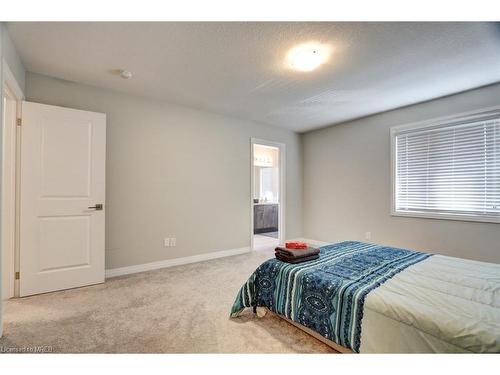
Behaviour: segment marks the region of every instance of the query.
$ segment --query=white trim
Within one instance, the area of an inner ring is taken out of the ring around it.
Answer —
[[[5,85],[2,97],[7,105],[3,107],[3,119],[6,123],[2,123],[2,143],[5,147],[2,151],[1,196],[2,206],[1,231],[1,259],[2,271],[6,271],[1,278],[3,284],[1,290],[3,300],[9,299],[15,297],[15,257],[16,253],[15,249],[16,243],[16,180],[15,176],[16,172],[16,136],[17,128],[16,124],[17,112],[17,101],[15,95],[9,87]],[[6,287],[6,294],[3,293]]]
[[[425,218],[461,221],[483,222],[488,223],[500,223],[500,217],[488,216],[482,216],[466,215],[446,213],[433,213],[421,211],[400,211],[394,210],[390,212],[392,216],[402,217]]]
[[[297,241],[304,242],[310,245],[317,246],[319,247],[332,244],[337,242],[328,242],[311,239],[305,238],[294,238],[296,239],[291,239],[288,241]]]
[[[14,96],[17,102],[16,109],[16,116],[19,117],[21,109],[21,103],[24,98],[24,94],[10,68],[6,61],[2,58],[0,69],[0,76],[1,82],[0,87],[2,90],[1,94],[2,102],[0,105],[3,106],[3,97],[5,89],[9,89]],[[18,184],[17,177],[15,182],[16,186],[15,192],[16,198],[16,209],[14,221],[14,225],[12,228],[12,223],[5,225],[0,221],[1,230],[14,230],[15,244],[14,254],[12,258],[15,262],[14,267],[14,272],[18,270],[18,264],[17,260],[19,256],[18,250],[17,227],[17,206]],[[18,160],[19,131],[15,125],[16,140],[13,146],[16,154],[16,176],[18,169]],[[1,129],[0,141],[3,141],[4,126],[3,119],[0,119]],[[0,337],[2,337],[3,331],[3,316],[0,312]],[[14,296],[18,295],[17,294],[19,284],[18,280],[14,280]],[[12,182],[1,180],[0,191],[1,192],[5,191],[5,184]],[[0,176],[3,176],[3,158],[0,157]],[[0,270],[0,294],[2,293],[2,276]],[[0,309],[3,309],[3,298],[0,296]],[[2,257],[2,250],[0,247],[0,257]],[[9,298],[13,292],[10,292]],[[14,277],[13,273],[10,277]],[[3,111],[0,112],[3,116]]]
[[[254,148],[254,144],[266,146],[275,147],[279,149],[280,173],[279,190],[280,188],[279,197],[279,211],[278,224],[279,242],[283,244],[286,237],[286,219],[285,221],[286,213],[286,144],[252,137],[250,139],[250,186],[250,249],[254,251],[254,205],[253,201],[254,185]]]
[[[255,183],[254,172],[254,149],[253,144],[254,146],[253,138],[250,138],[250,250],[253,251],[254,249],[254,187]]]
[[[3,58],[2,60],[3,76],[3,80],[6,85],[7,85],[14,95],[18,101],[24,100],[25,98],[23,91],[19,85],[7,62]]]
[[[9,280],[9,294],[4,298],[11,298],[18,295],[19,280],[14,280],[15,271],[19,271],[18,266],[19,252],[18,245],[19,243],[17,225],[18,215],[18,191],[19,185],[17,179],[19,164],[19,147],[20,131],[14,122],[10,140],[3,139],[5,132],[5,126],[9,126],[2,123],[2,138],[3,142],[11,142],[12,158],[15,164],[15,174],[14,181],[8,178],[1,182],[1,192],[6,191],[8,185],[14,185],[12,195],[10,198],[14,200],[14,205],[13,216],[9,218],[9,222],[1,223],[3,234],[10,232],[14,242],[13,253],[8,257],[13,263],[8,276]],[[21,118],[21,103],[24,98],[24,94],[9,66],[3,58],[1,68],[2,70],[3,90],[10,93],[10,95],[16,103],[14,118]],[[1,174],[3,177],[3,165],[4,161],[2,159]],[[2,100],[4,95],[2,91]]]
[[[240,248],[220,251],[185,257],[165,260],[149,263],[125,267],[110,269],[105,270],[105,277],[106,279],[114,277],[159,269],[200,262],[220,258],[244,254],[251,252],[249,247]]]
[[[500,217],[487,216],[465,215],[449,213],[438,213],[419,211],[398,211],[395,207],[396,196],[395,191],[396,164],[395,145],[395,139],[397,134],[403,131],[414,129],[423,129],[431,127],[439,127],[447,124],[451,124],[455,121],[468,120],[473,120],[474,117],[487,115],[489,113],[498,115],[500,110],[500,105],[459,113],[452,115],[439,117],[422,121],[414,122],[396,126],[390,127],[390,161],[391,165],[390,170],[390,212],[391,216],[400,217],[422,218],[450,220],[495,223],[500,223]]]

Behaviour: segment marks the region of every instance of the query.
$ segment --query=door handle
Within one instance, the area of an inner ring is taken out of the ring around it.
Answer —
[[[88,209],[93,209],[97,211],[103,210],[103,204],[97,204],[94,206],[88,207]]]

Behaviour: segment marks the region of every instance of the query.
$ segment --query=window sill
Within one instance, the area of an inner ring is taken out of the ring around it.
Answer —
[[[458,221],[475,222],[496,223],[500,223],[500,217],[496,216],[477,216],[471,215],[449,214],[444,214],[424,212],[414,211],[398,211],[394,210],[391,212],[391,216],[422,218],[432,219],[451,220]]]

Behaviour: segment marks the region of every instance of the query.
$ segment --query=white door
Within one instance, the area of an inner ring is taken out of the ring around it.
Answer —
[[[104,114],[77,110],[28,102],[22,102],[20,205],[20,296],[24,296],[104,282],[105,209],[105,149],[106,119]],[[103,205],[101,210],[98,205]]]

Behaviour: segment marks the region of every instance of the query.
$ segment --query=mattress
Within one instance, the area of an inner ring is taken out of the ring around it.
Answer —
[[[408,250],[350,241],[342,243],[321,247],[320,260],[299,265],[291,265],[272,259],[262,264],[241,289],[232,310],[232,316],[236,317],[244,308],[262,306],[290,320],[306,327],[337,344],[359,353],[500,352],[500,265],[421,253]]]

